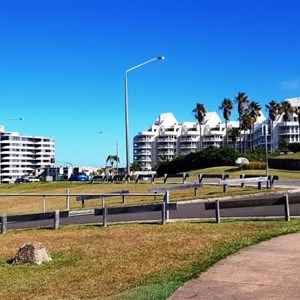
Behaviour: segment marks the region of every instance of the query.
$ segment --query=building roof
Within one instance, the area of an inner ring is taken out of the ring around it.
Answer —
[[[295,97],[297,98],[289,98],[285,99],[285,101],[289,101],[293,107],[299,107],[300,105],[300,97]]]

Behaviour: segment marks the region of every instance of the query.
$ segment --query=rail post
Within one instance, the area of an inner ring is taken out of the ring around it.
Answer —
[[[167,202],[163,201],[162,206],[162,225],[165,225],[166,223],[166,203]]]
[[[104,207],[103,210],[103,227],[107,227],[107,207]]]
[[[58,229],[59,227],[59,210],[56,210],[54,213],[54,229]]]
[[[45,213],[46,211],[46,198],[44,194],[42,197],[42,212]]]
[[[218,223],[219,225],[220,221],[220,209],[219,200],[216,200],[215,203],[215,209],[216,223]]]
[[[288,194],[285,194],[284,199],[284,203],[285,219],[286,221],[290,221],[290,217],[289,204]]]
[[[69,197],[70,193],[69,189],[67,189],[66,192],[66,209],[69,210],[70,210],[70,195]]]
[[[170,192],[168,191],[166,191],[164,197],[164,203],[166,203],[165,212],[165,221],[168,222],[169,220],[169,209],[168,211],[167,206],[170,200],[169,197],[170,199]]]
[[[7,230],[7,215],[2,215],[1,218],[1,234],[5,234]]]

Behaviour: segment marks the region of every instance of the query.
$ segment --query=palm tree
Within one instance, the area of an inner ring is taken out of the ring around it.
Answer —
[[[224,98],[222,102],[220,107],[218,108],[221,110],[223,110],[223,116],[225,120],[225,145],[228,146],[227,128],[228,122],[230,118],[231,114],[231,110],[233,109],[233,105],[232,101],[228,98]]]
[[[280,107],[280,112],[283,113],[283,119],[285,123],[285,131],[286,135],[285,139],[287,145],[288,142],[287,133],[287,123],[290,119],[290,113],[291,115],[294,111],[293,108],[291,104],[288,100],[284,100],[286,101],[281,102]]]
[[[232,142],[234,150],[236,150],[236,145],[237,139],[240,135],[240,131],[239,128],[235,127],[232,127],[228,132],[231,137]]]
[[[266,105],[265,106],[268,111],[268,115],[270,120],[271,126],[271,140],[270,147],[271,152],[273,152],[274,148],[274,136],[273,138],[274,132],[274,127],[273,129],[274,122],[277,118],[280,107],[279,103],[278,103],[274,100],[272,100]]]
[[[195,108],[191,111],[195,114],[194,115],[198,122],[199,126],[199,149],[202,150],[202,125],[205,118],[207,112],[203,104],[199,103],[197,103]]]
[[[244,147],[243,151],[245,154],[247,146],[246,145],[247,141],[246,137],[247,135],[247,131],[250,130],[251,132],[252,122],[252,118],[249,112],[249,110],[246,110],[242,116],[241,123],[241,130],[243,130],[244,134]]]
[[[299,143],[300,141],[300,107],[298,106],[299,107],[295,108],[294,112],[297,116],[297,119],[299,127],[298,131],[299,137]]]
[[[237,96],[235,96],[235,100],[238,105],[239,123],[239,129],[241,133],[242,127],[242,117],[245,112],[246,108],[247,105],[249,101],[248,96],[243,92],[239,92]],[[240,142],[240,152],[242,152],[242,145]]]
[[[255,123],[257,122],[258,117],[262,116],[261,115],[261,107],[258,102],[252,101],[251,101],[248,106],[248,108],[251,120],[250,134],[251,136],[251,128],[252,130],[251,148],[252,152],[253,150],[254,132]]]
[[[119,157],[116,155],[109,155],[106,160],[106,163],[110,162],[111,166],[112,170],[113,168],[114,162],[119,163]]]

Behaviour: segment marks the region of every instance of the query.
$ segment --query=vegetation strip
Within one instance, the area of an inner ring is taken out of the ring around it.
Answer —
[[[140,224],[116,225],[105,228],[97,226],[66,226],[55,231],[43,230],[30,230],[13,232],[0,236],[1,247],[0,252],[0,298],[5,299],[32,299],[44,297],[48,299],[165,299],[187,280],[193,278],[217,261],[237,251],[242,248],[279,235],[300,231],[300,219],[293,219],[289,222],[274,219],[254,220],[248,221],[231,221],[227,220],[217,225],[210,222],[189,222],[171,223],[164,226],[153,224]],[[47,249],[54,260],[40,266],[32,265],[24,265],[14,266],[7,262],[13,258],[22,243],[36,241],[42,243]]]

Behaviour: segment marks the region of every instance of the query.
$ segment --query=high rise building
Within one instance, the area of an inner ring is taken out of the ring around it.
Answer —
[[[17,132],[6,132],[4,126],[0,126],[0,183],[6,183],[13,182],[18,178],[25,175],[35,174],[37,169],[41,169],[55,166],[54,165],[55,151],[55,141],[51,138],[32,136],[24,136]]]

